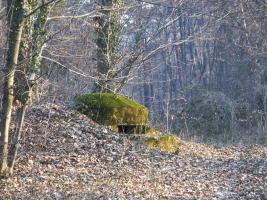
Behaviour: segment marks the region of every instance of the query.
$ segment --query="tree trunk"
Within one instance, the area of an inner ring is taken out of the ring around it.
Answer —
[[[21,135],[24,122],[24,119],[27,108],[27,105],[23,105],[20,109],[19,107],[18,116],[18,123],[17,128],[15,132],[15,135],[14,142],[10,149],[10,156],[11,154],[9,161],[9,171],[10,175],[12,175],[18,151],[18,149],[20,145]]]
[[[12,175],[17,156],[17,153],[20,145],[21,135],[22,130],[24,123],[24,118],[29,104],[32,97],[32,91],[35,84],[36,74],[40,69],[41,59],[41,55],[44,43],[46,39],[45,25],[47,20],[48,10],[48,5],[41,7],[37,15],[35,23],[35,29],[32,31],[27,31],[32,33],[33,45],[31,46],[33,54],[31,55],[31,59],[30,66],[25,69],[24,71],[27,77],[21,79],[23,85],[21,93],[19,96],[20,97],[19,101],[21,102],[21,107],[18,112],[18,122],[16,127],[16,131],[14,137],[14,141],[10,149],[10,153],[9,166],[10,174]],[[30,29],[34,27],[28,27]]]
[[[116,70],[117,66],[116,66],[118,59],[118,47],[120,40],[120,35],[122,27],[120,20],[121,16],[121,12],[118,8],[122,7],[123,1],[113,0],[100,0],[99,5],[105,9],[100,12],[104,15],[94,19],[98,26],[96,29],[97,37],[96,41],[97,47],[97,67],[98,79],[95,84],[94,92],[113,92],[116,87],[113,82],[114,78],[114,74],[118,71]]]
[[[13,14],[8,17],[10,25],[10,29],[8,39],[8,51],[7,56],[6,65],[4,69],[5,74],[4,83],[4,91],[2,103],[2,119],[0,127],[1,132],[0,159],[0,174],[4,176],[8,174],[8,156],[9,136],[9,132],[11,120],[11,116],[13,104],[14,96],[14,75],[18,60],[19,50],[20,45],[24,19],[23,1],[19,0],[14,0],[11,5],[11,13]]]

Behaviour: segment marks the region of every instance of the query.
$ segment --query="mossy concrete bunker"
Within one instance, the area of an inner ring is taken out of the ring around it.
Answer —
[[[99,123],[104,125],[111,126],[114,130],[119,132],[134,133],[142,133],[147,126],[148,122],[148,109],[144,106],[135,101],[132,100],[120,95],[116,95],[111,93],[93,93],[89,94],[83,95],[75,97],[78,104],[79,110],[90,117],[95,121]]]

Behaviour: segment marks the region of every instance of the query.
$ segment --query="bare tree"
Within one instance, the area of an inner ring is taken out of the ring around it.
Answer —
[[[14,80],[15,70],[18,63],[19,48],[20,46],[22,32],[23,28],[24,18],[24,10],[23,6],[24,2],[19,0],[14,1],[8,1],[8,7],[7,5],[8,15],[8,21],[10,25],[10,29],[8,39],[8,46],[7,59],[5,69],[4,92],[2,103],[1,131],[1,171],[0,171],[2,175],[7,175],[9,172],[8,162],[9,140],[9,132],[11,120],[11,115],[13,104],[14,96]]]
[[[39,3],[38,1],[32,1],[30,4],[25,1],[16,0],[7,2],[7,17],[9,26],[8,39],[7,38],[8,46],[6,64],[4,70],[4,87],[3,89],[4,93],[2,102],[1,129],[1,163],[1,169],[0,173],[3,177],[13,173],[13,170],[16,158],[20,140],[21,132],[24,120],[25,113],[30,100],[35,79],[35,74],[38,70],[40,66],[40,59],[41,53],[45,40],[45,34],[44,29],[47,18],[48,10],[48,6],[55,1],[43,1]],[[13,107],[13,103],[15,100],[19,101],[18,121],[12,144],[10,144],[10,133],[11,115]],[[26,54],[22,51],[21,44],[24,28],[27,28],[27,37],[30,37],[32,41],[31,46],[26,49],[31,53]],[[25,60],[28,60],[26,67],[20,69],[19,73],[16,72]],[[32,19],[31,16],[36,14],[36,21],[32,23]],[[23,55],[24,60],[19,60],[19,54]],[[15,79],[19,80],[20,85],[16,85]],[[15,95],[15,88],[19,91]],[[28,25],[24,25],[28,23]]]

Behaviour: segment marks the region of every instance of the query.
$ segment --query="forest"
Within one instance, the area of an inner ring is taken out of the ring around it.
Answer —
[[[0,200],[13,199],[260,199],[267,199],[267,0],[0,0]]]

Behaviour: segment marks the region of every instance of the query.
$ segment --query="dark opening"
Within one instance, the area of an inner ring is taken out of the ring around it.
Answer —
[[[143,125],[118,125],[119,133],[134,134],[144,134],[145,132],[145,126]]]

